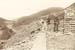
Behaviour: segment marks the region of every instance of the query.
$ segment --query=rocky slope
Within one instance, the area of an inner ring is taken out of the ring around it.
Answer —
[[[15,32],[11,29],[7,27],[8,23],[6,23],[6,22],[10,21],[2,18],[0,18],[0,50],[2,48],[5,43],[9,38],[15,34]]]

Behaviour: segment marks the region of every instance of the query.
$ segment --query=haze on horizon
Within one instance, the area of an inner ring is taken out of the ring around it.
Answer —
[[[44,9],[46,9],[50,7],[60,7],[65,8],[75,2],[74,0],[0,0],[0,17],[4,17],[3,18],[11,20],[22,17],[23,16],[27,16],[40,11]]]

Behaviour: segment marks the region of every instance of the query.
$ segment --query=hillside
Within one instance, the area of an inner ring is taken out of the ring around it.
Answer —
[[[60,14],[61,11],[63,11],[63,8],[55,7],[52,8],[49,8],[36,13],[29,16],[25,16],[20,18],[14,23],[13,27],[16,28],[14,27],[19,27],[21,25],[26,25],[34,21],[36,21],[42,18],[42,16],[50,15],[51,18],[51,15],[49,14],[56,13],[54,14],[59,14],[61,17],[63,13]]]
[[[6,41],[7,40],[12,36],[16,33],[11,29],[7,27],[8,23],[6,22],[10,21],[2,18],[0,18],[0,49],[1,49],[3,45]]]

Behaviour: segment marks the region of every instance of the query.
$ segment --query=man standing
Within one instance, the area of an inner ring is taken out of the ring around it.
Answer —
[[[47,20],[47,25],[50,25],[50,21],[51,19],[48,15]]]
[[[55,17],[54,20],[54,32],[58,32],[59,21],[58,17]]]

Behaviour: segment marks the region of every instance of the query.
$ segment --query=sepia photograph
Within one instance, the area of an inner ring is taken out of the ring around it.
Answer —
[[[0,0],[0,50],[75,50],[75,0]]]

